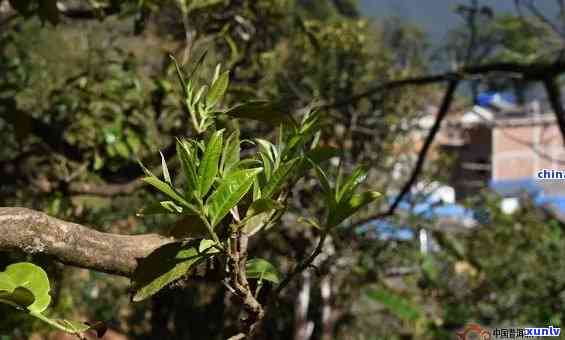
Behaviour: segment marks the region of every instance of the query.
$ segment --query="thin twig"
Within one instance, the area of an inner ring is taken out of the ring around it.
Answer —
[[[320,253],[321,253],[324,242],[326,240],[328,232],[327,230],[324,230],[321,235],[316,247],[310,256],[294,268],[294,269],[291,273],[287,275],[277,288],[275,295],[279,295],[286,286],[293,280],[295,276],[299,274],[308,268],[313,262]]]
[[[547,77],[543,82],[546,89],[549,101],[554,112],[556,116],[559,127],[565,144],[565,111],[561,102],[561,93],[559,85],[556,82],[555,77]]]
[[[410,177],[403,187],[399,194],[396,197],[394,201],[386,212],[377,214],[356,222],[356,225],[362,225],[377,219],[393,215],[396,209],[405,196],[411,189],[411,188],[417,179],[422,169],[430,148],[441,126],[442,122],[447,115],[453,99],[455,91],[459,83],[460,79],[454,79],[450,81],[437,115],[436,119],[428,135],[420,152],[415,166]]]

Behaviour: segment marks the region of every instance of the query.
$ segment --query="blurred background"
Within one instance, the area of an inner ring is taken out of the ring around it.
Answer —
[[[258,97],[278,101],[295,111],[315,101],[321,104],[324,119],[322,143],[340,148],[345,170],[364,163],[371,168],[366,187],[383,193],[385,198],[342,226],[332,237],[315,263],[317,269],[304,272],[286,291],[276,312],[269,314],[263,326],[270,339],[451,339],[466,323],[475,322],[488,327],[562,325],[565,317],[565,182],[537,180],[537,170],[565,168],[563,112],[561,95],[565,33],[565,1],[559,0],[432,0],[212,0],[174,1],[0,0],[0,206],[24,206],[106,232],[129,234],[164,231],[173,221],[165,217],[136,217],[136,211],[156,194],[141,185],[137,159],[157,168],[160,149],[175,168],[174,137],[192,135],[169,54],[174,55],[188,70],[204,51],[208,52],[198,76],[208,79],[218,61],[232,72],[226,105]],[[179,282],[145,303],[130,303],[127,279],[61,265],[45,256],[0,253],[0,269],[12,262],[29,259],[47,269],[53,285],[53,314],[81,320],[105,320],[111,329],[103,339],[224,339],[238,323],[238,305],[220,283]],[[294,215],[319,214],[323,202],[315,200],[316,185],[304,180],[291,193],[289,214],[280,227],[253,240],[250,250],[288,272],[295,260],[309,255],[316,239],[315,231],[296,222]],[[0,340],[68,338],[1,304],[0,309]],[[270,126],[241,121],[243,137],[275,136]],[[450,105],[441,105],[454,70],[464,73]]]

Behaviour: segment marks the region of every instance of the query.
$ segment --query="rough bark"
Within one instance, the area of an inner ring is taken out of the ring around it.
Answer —
[[[102,272],[130,277],[137,266],[138,259],[143,258],[159,247],[174,240],[154,234],[134,235],[122,235],[100,232],[81,225],[51,217],[44,213],[25,208],[9,207],[0,207],[0,251],[20,251],[30,254],[40,253],[51,256],[61,262],[66,264]]]

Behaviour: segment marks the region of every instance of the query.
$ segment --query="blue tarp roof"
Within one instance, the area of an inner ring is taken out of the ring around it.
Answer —
[[[400,210],[409,211],[413,214],[419,215],[424,218],[430,220],[435,219],[450,218],[457,219],[474,218],[474,214],[472,210],[466,208],[459,204],[449,203],[445,203],[433,201],[429,197],[420,196],[421,203],[411,204],[409,200],[419,200],[417,198],[409,196],[399,203],[398,208]],[[361,230],[366,230],[372,227],[375,228],[378,234],[381,239],[392,239],[407,240],[413,238],[414,232],[410,226],[404,225],[402,226],[385,219],[370,222],[363,226]],[[395,200],[395,197],[388,197],[389,205]]]
[[[522,178],[520,179],[512,180],[508,180],[490,181],[489,186],[500,195],[504,197],[508,197],[517,196],[523,193],[526,193],[532,196],[536,196],[540,194],[543,190],[541,186],[532,178]]]
[[[561,214],[565,214],[565,195],[553,195],[549,196],[545,194],[542,186],[535,179],[529,178],[522,178],[522,179],[498,181],[490,181],[490,187],[503,197],[515,197],[523,193],[528,194],[532,199],[535,205],[539,206],[544,205],[551,205],[553,209],[555,209]]]
[[[481,106],[488,106],[492,105],[495,101],[496,99],[500,100],[501,99],[511,104],[516,103],[516,97],[511,93],[505,92],[499,93],[501,92],[490,92],[486,91],[488,92],[483,92],[477,95],[477,104]]]
[[[448,218],[461,219],[466,219],[468,218],[477,220],[477,212],[464,207],[460,204],[446,203],[431,201],[429,197],[414,195],[408,195],[398,206],[398,210],[410,211],[414,214],[419,215],[426,219]],[[549,204],[560,213],[565,215],[565,195],[561,196],[548,196],[544,194],[543,189],[536,180],[529,178],[523,178],[514,180],[490,181],[489,186],[500,195],[504,197],[515,197],[525,193],[532,197],[534,204],[539,206]],[[413,230],[408,226],[400,226],[388,220],[378,220],[369,223],[362,228],[366,230],[372,227],[374,227],[382,239],[411,239],[414,235]],[[388,197],[389,204],[393,202],[396,197]],[[410,201],[422,201],[411,205]]]

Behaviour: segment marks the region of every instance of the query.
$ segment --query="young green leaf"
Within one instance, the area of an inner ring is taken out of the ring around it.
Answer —
[[[200,185],[199,190],[200,196],[203,197],[208,193],[213,184],[218,172],[219,161],[222,153],[223,135],[223,130],[220,130],[213,133],[208,142],[201,162],[198,169],[198,176]]]
[[[150,205],[139,210],[136,215],[140,217],[149,215],[160,214],[181,214],[184,208],[176,204],[172,201],[160,201],[162,202],[157,202]]]
[[[30,312],[30,315],[35,317],[57,329],[72,334],[79,334],[85,332],[89,330],[95,330],[98,338],[102,338],[107,329],[106,325],[99,323],[92,325],[92,326],[84,323],[62,319],[57,319],[51,318],[41,313],[34,312]]]
[[[251,236],[266,227],[267,227],[271,220],[275,210],[269,210],[271,211],[266,211],[246,217],[243,221],[239,224],[242,225],[241,229],[246,235]]]
[[[229,71],[225,71],[215,80],[207,94],[206,100],[208,107],[214,107],[218,102],[218,101],[222,99],[229,85]]]
[[[343,186],[336,191],[336,201],[339,202],[342,200],[348,200],[354,193],[356,189],[365,179],[367,175],[367,171],[364,167],[360,166],[355,168],[352,173],[347,179],[344,183]]]
[[[300,163],[303,160],[299,158],[294,158],[284,163],[279,167],[275,171],[267,184],[262,190],[262,198],[270,198],[276,193],[281,190],[284,184],[293,173],[295,169]]]
[[[255,258],[247,261],[246,266],[246,273],[247,277],[255,279],[269,281],[278,284],[280,281],[279,276],[280,276],[278,271],[271,263],[266,260],[259,258]]]
[[[227,171],[223,174],[224,178],[228,176],[231,173],[241,170],[254,168],[258,168],[263,166],[263,164],[261,161],[254,159],[243,159],[236,163]]]
[[[40,267],[31,263],[26,262],[22,262],[9,265],[4,272],[0,272],[0,287],[4,293],[0,295],[0,302],[7,302],[22,308],[26,308],[31,312],[41,313],[47,308],[51,300],[49,293],[50,287],[49,281],[47,275],[44,270]],[[30,299],[29,293],[34,297]],[[13,290],[7,290],[11,286]],[[30,300],[33,302],[29,305]]]
[[[331,202],[335,202],[332,191],[332,187],[328,178],[325,172],[319,165],[314,163],[311,160],[310,162],[313,166],[315,170],[319,180],[322,187],[322,189],[327,196],[332,196],[331,201]]]
[[[210,254],[217,253],[220,251],[215,247],[216,243],[216,242],[212,240],[208,239],[202,239],[200,242],[198,249],[198,252],[202,254]]]
[[[141,180],[151,185],[172,199],[177,203],[193,211],[195,210],[193,206],[181,196],[168,184],[162,181],[155,177],[146,177]]]
[[[240,147],[239,130],[235,130],[235,131],[231,133],[227,140],[223,149],[221,161],[220,166],[221,171],[222,169],[222,174],[228,173],[232,167],[236,165],[240,160]]]
[[[272,210],[279,209],[280,209],[284,206],[281,203],[271,199],[262,198],[257,200],[256,200],[251,204],[246,213],[246,217],[250,217],[258,214]]]
[[[357,194],[352,195],[350,199],[346,201],[338,202],[337,206],[331,209],[328,216],[328,220],[327,225],[330,227],[336,226],[344,220],[348,218],[365,206],[379,198],[381,195],[380,193],[368,191],[363,193]]]
[[[160,153],[162,165],[162,169],[165,182],[172,186],[172,182],[171,179],[164,155],[163,155],[161,151]]]
[[[183,72],[180,67],[176,59],[173,55],[169,55],[170,59],[174,62],[175,67],[177,76],[179,81],[181,84],[184,96],[186,97],[188,96],[187,89],[187,85],[183,75]]]
[[[140,166],[145,174],[147,176],[152,177],[156,177],[148,168],[144,166],[140,160],[138,159],[137,161]]]
[[[237,205],[250,188],[254,181],[256,175],[262,171],[262,168],[256,168],[254,169],[250,169],[242,170],[231,173],[223,179],[221,183],[214,193],[207,198],[206,205],[207,211],[210,218],[212,227],[215,227],[228,213],[233,207]]]
[[[197,170],[195,158],[193,152],[189,143],[185,141],[177,140],[176,149],[181,165],[182,169],[187,181],[187,192],[189,193],[189,197],[191,197],[193,193],[198,192],[199,188],[199,183],[197,174]]]

